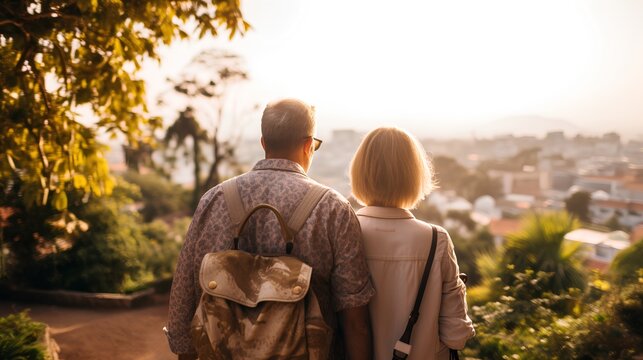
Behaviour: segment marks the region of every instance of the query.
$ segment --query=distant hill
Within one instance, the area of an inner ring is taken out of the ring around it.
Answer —
[[[470,133],[479,138],[491,137],[511,134],[517,136],[531,135],[540,137],[544,136],[547,132],[554,131],[563,131],[566,136],[573,136],[579,133],[586,133],[586,131],[578,126],[570,122],[565,120],[534,115],[524,115],[522,116],[515,116],[503,118],[479,125],[472,129]]]

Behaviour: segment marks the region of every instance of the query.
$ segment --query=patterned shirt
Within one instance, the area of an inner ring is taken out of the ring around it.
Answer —
[[[337,335],[338,323],[336,313],[344,309],[367,305],[374,292],[365,258],[359,222],[347,200],[334,190],[329,190],[320,201],[294,239],[293,254],[313,268],[312,287],[318,298],[321,310],[327,323]],[[171,350],[175,353],[195,353],[190,336],[190,325],[202,292],[198,282],[198,278],[201,261],[206,253],[230,249],[233,245],[233,228],[223,195],[222,187],[218,185],[208,191],[201,199],[190,226],[178,260],[170,297],[168,325],[168,336]],[[267,203],[278,209],[285,219],[289,219],[313,182],[299,164],[286,159],[266,159],[258,162],[251,171],[236,178],[240,195],[246,212],[261,203]],[[252,216],[244,230],[238,248],[254,253],[265,254],[285,253],[285,242],[281,234],[278,220],[271,212],[261,211]],[[334,358],[342,357],[341,338],[335,335]]]

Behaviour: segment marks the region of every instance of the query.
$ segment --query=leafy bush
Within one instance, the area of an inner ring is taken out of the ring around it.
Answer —
[[[610,272],[617,283],[624,283],[637,280],[642,277],[643,261],[643,238],[618,253],[615,257],[610,267]]]
[[[473,233],[470,237],[464,237],[456,232],[450,232],[454,245],[460,270],[468,275],[468,280],[467,285],[471,286],[479,284],[482,277],[477,262],[481,255],[493,252],[495,247],[492,234],[485,228]]]
[[[481,306],[473,306],[470,313],[478,335],[468,343],[466,353],[469,357],[484,359],[607,359],[632,359],[643,353],[643,283],[635,282],[623,287],[613,287],[599,276],[592,280],[585,295],[575,289],[559,294],[549,292],[549,278],[552,274],[529,271],[515,274],[513,282],[504,286],[498,300],[489,302]]]
[[[155,173],[142,174],[131,171],[127,171],[123,176],[125,180],[138,186],[142,196],[143,206],[140,212],[146,222],[150,221],[161,216],[177,213],[186,212],[190,211],[191,192]]]
[[[529,270],[521,273],[516,273],[512,282],[503,287],[499,300],[490,302],[482,306],[473,306],[471,316],[476,328],[477,334],[467,346],[466,355],[482,359],[569,359],[570,350],[565,341],[566,324],[565,319],[579,303],[581,292],[576,290],[563,294],[554,294],[548,291],[548,283],[552,275]]]
[[[138,213],[131,209],[132,201],[140,197],[138,187],[120,180],[115,188],[111,197],[93,198],[86,203],[73,201],[69,207],[79,221],[88,225],[88,229],[74,233],[70,246],[56,246],[45,252],[38,252],[38,239],[45,239],[54,235],[55,227],[35,234],[23,225],[30,224],[29,216],[24,216],[23,223],[13,224],[13,229],[21,232],[26,239],[36,239],[32,243],[20,242],[21,237],[12,243],[13,259],[11,266],[11,281],[24,286],[49,289],[63,289],[94,292],[126,292],[138,289],[143,285],[157,278],[169,277],[172,273],[180,247],[180,241],[185,232],[177,235],[176,231],[186,231],[173,229],[161,222],[143,223]],[[14,256],[20,251],[27,252],[27,256]],[[47,222],[44,215],[37,219]],[[56,241],[47,241],[56,245]]]
[[[105,198],[91,203],[79,210],[78,216],[90,225],[90,229],[80,235],[71,249],[48,257],[52,264],[57,278],[53,286],[66,289],[96,292],[119,292],[124,290],[123,285],[126,279],[138,280],[143,268],[141,261],[141,251],[144,247],[146,240],[135,214],[124,212],[116,201]]]
[[[45,328],[44,324],[32,321],[25,312],[15,314],[11,314],[5,317],[0,318],[0,359],[43,360],[47,358],[45,346],[40,342],[44,334]]]
[[[568,337],[571,351],[570,358],[577,359],[632,359],[636,356],[643,354],[643,284],[635,283],[622,288],[616,288],[609,292],[600,300],[588,306],[581,317],[571,323],[570,330]]]

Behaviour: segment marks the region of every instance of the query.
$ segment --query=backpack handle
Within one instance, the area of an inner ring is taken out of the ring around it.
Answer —
[[[293,246],[293,237],[285,221],[282,216],[277,209],[270,205],[266,204],[259,204],[250,211],[245,217],[242,222],[237,234],[234,239],[234,250],[238,250],[238,244],[239,238],[242,232],[250,217],[257,211],[263,209],[267,209],[272,211],[275,215],[280,225],[282,235],[286,242],[286,253],[289,254],[292,252]]]

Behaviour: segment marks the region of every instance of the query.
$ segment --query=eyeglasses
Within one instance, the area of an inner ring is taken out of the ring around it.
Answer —
[[[314,147],[314,151],[316,151],[320,148],[323,141],[315,137],[311,136],[306,136],[305,139],[312,138],[313,140]]]

